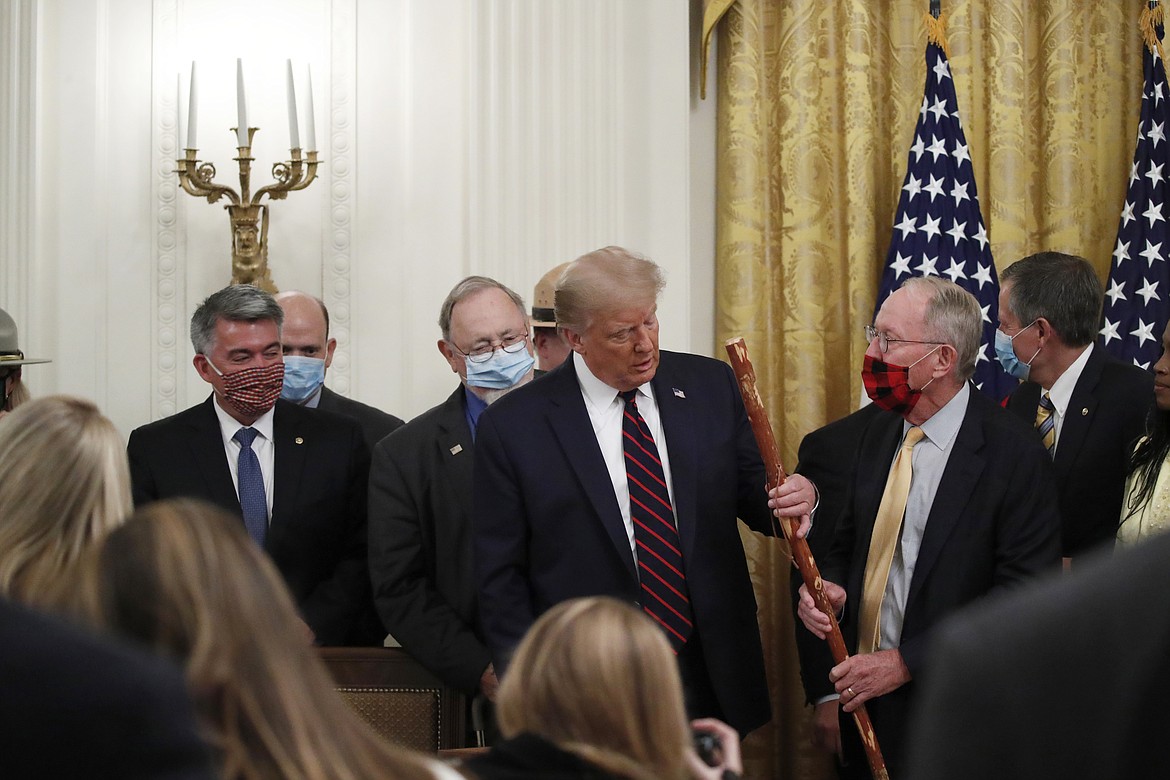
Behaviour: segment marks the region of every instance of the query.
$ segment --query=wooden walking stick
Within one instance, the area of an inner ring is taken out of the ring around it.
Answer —
[[[742,338],[738,337],[726,342],[726,348],[766,470],[768,491],[782,484],[786,479],[770,422],[758,391],[754,370]],[[848,658],[849,654],[835,616],[835,612],[825,591],[821,576],[806,540],[795,535],[799,527],[799,518],[777,518],[773,515],[773,526],[779,526],[790,547],[793,559],[801,573],[804,583],[821,611],[830,617],[831,629],[826,638],[835,663],[840,664]],[[890,780],[869,716],[862,704],[852,714],[862,740],[873,777],[877,780]]]

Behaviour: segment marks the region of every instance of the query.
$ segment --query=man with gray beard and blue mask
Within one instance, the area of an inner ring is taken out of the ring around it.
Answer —
[[[478,619],[471,547],[471,502],[475,436],[480,414],[500,397],[533,379],[534,361],[525,304],[518,294],[493,279],[472,275],[456,284],[442,304],[439,321],[442,336],[436,346],[461,383],[448,399],[384,438],[374,450],[370,481],[369,529],[371,574],[377,608],[387,631],[419,662],[447,684],[470,695],[494,699],[498,683]]]

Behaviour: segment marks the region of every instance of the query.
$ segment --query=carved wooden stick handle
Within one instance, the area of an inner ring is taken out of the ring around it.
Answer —
[[[728,341],[725,345],[766,470],[768,491],[784,483],[786,477],[769,419],[758,391],[755,374],[743,339],[738,337]],[[835,616],[835,611],[825,591],[821,576],[806,540],[796,536],[800,518],[791,517],[778,519],[773,516],[773,525],[778,525],[789,544],[794,561],[808,590],[820,610],[829,616],[832,628],[826,638],[835,663],[841,663],[850,657]],[[863,743],[874,780],[888,780],[888,773],[867,711],[863,704],[852,713]]]

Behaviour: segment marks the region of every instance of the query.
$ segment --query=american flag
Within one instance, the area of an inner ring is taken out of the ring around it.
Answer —
[[[1003,372],[994,354],[994,331],[997,322],[999,285],[988,237],[980,211],[971,159],[959,117],[956,93],[946,53],[932,41],[926,47],[926,85],[895,220],[895,224],[879,289],[874,315],[891,292],[912,276],[945,276],[976,296],[983,314],[983,339],[976,363],[975,382],[979,389],[998,400],[1006,396],[1018,383]]]
[[[1156,50],[1147,46],[1143,55],[1144,82],[1138,134],[1125,203],[1122,210],[1105,297],[1100,334],[1101,343],[1112,355],[1148,369],[1161,355],[1161,337],[1170,314],[1168,259],[1170,255],[1170,208],[1165,208],[1170,176],[1170,122],[1170,98],[1164,65]],[[1161,38],[1163,29],[1159,24],[1156,35]]]

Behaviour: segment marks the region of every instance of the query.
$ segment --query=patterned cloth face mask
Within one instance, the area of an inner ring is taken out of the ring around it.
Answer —
[[[280,395],[283,386],[284,368],[283,361],[268,365],[248,368],[226,373],[220,372],[208,358],[207,363],[223,381],[223,398],[242,415],[250,417],[261,415],[271,409]]]
[[[902,415],[909,413],[920,399],[923,390],[933,381],[933,377],[922,389],[912,389],[909,384],[909,372],[912,367],[942,347],[939,345],[908,366],[904,366],[886,362],[868,355],[864,355],[862,376],[867,396],[880,408]]]

